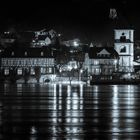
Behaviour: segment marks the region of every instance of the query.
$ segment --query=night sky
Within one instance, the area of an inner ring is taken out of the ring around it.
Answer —
[[[8,28],[13,27],[22,30],[36,30],[44,28],[48,29],[48,30],[52,28],[64,35],[66,39],[71,39],[77,37],[81,39],[96,42],[105,42],[109,41],[113,39],[113,28],[117,26],[124,27],[131,27],[135,29],[135,33],[136,39],[140,39],[140,21],[139,17],[140,11],[138,1],[134,0],[130,2],[131,1],[125,0],[91,0],[93,1],[87,0],[69,0],[61,1],[63,0],[54,1],[56,0],[46,1],[30,1],[24,0],[26,1],[11,1],[13,2],[6,1],[0,5],[0,19],[1,17],[0,30],[2,31]],[[109,18],[109,12],[110,8],[116,8],[118,16],[117,19],[113,20]]]

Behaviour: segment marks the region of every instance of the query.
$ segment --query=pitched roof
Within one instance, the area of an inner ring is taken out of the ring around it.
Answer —
[[[89,58],[94,59],[106,59],[113,58],[114,59],[119,57],[118,53],[116,51],[113,47],[91,47],[89,50]]]
[[[6,49],[5,49],[1,56],[3,59],[3,57],[6,58],[54,58],[55,56],[55,52],[53,51],[49,48],[8,48]]]

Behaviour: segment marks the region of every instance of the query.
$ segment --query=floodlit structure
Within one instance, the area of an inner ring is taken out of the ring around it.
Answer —
[[[5,79],[9,77],[11,77],[15,78],[15,80],[20,78],[35,77],[40,82],[45,82],[45,80],[51,80],[52,76],[53,78],[55,74],[55,69],[54,64],[55,66],[54,57],[54,53],[50,50],[52,49],[40,48],[20,48],[16,49],[12,48],[9,48],[5,50],[1,57],[1,73],[4,77]]]
[[[118,59],[119,58],[117,53],[113,47],[90,47],[89,52],[85,54],[85,69],[89,70],[88,71],[89,76],[90,75],[92,79],[97,80],[108,80],[113,78],[113,75],[116,71],[117,73]]]
[[[133,65],[134,57],[134,30],[130,29],[116,29],[115,32],[115,36],[114,36],[115,38],[114,47],[117,52],[119,55],[119,72],[123,72],[127,73],[127,72],[129,73],[134,71]]]

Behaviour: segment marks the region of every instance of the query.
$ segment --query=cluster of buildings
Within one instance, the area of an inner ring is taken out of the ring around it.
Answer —
[[[105,46],[101,47],[94,46],[92,43],[89,45],[84,46],[84,47],[74,40],[73,46],[64,45],[65,42],[68,44],[66,41],[61,44],[60,43],[58,48],[57,43],[50,47],[51,42],[54,37],[58,37],[54,31],[51,31],[47,33],[43,31],[35,33],[35,38],[31,41],[32,47],[13,47],[15,46],[5,48],[1,53],[0,60],[0,74],[2,80],[7,80],[5,79],[19,81],[22,79],[25,82],[42,82],[40,83],[49,82],[62,82],[68,80],[78,80],[87,82],[90,81],[104,81],[119,80],[126,79],[124,80],[133,79],[139,79],[139,62],[134,60],[134,30],[130,29],[115,29],[114,32],[114,46],[112,47]],[[5,41],[2,39],[3,43]]]

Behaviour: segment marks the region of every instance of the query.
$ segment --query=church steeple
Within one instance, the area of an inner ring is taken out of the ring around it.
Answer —
[[[118,52],[119,56],[119,64],[120,68],[119,70],[123,72],[133,72],[133,68],[134,52],[134,30],[130,29],[116,29],[115,32],[115,41],[114,46],[116,51]]]

